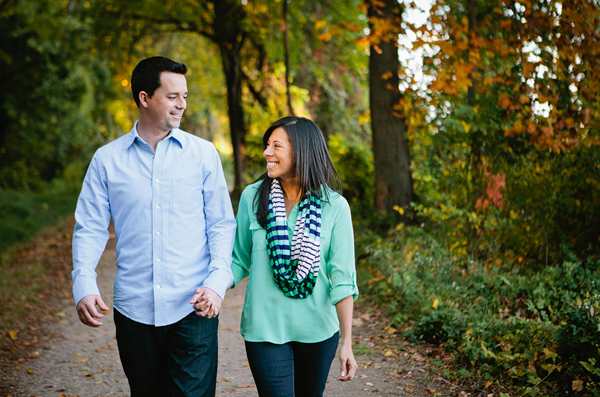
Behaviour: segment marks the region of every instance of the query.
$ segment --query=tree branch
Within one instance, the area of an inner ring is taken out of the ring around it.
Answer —
[[[240,70],[243,79],[246,83],[250,91],[254,98],[258,101],[261,106],[266,107],[267,105],[266,100],[262,94],[254,88],[249,77],[242,71],[244,70]]]

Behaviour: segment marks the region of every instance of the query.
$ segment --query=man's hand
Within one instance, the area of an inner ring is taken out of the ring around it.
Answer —
[[[216,317],[219,313],[222,301],[221,297],[215,292],[209,288],[196,288],[196,293],[193,297],[190,303],[192,304],[195,311],[198,316],[205,317],[210,319]]]
[[[79,316],[80,321],[84,324],[88,326],[97,328],[103,325],[103,323],[96,320],[104,317],[104,314],[99,312],[96,307],[97,306],[101,311],[108,312],[109,309],[103,301],[99,295],[87,295],[79,301],[76,308]]]

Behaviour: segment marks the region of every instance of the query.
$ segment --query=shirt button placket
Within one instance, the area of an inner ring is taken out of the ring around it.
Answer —
[[[163,286],[164,274],[163,269],[164,265],[163,256],[163,245],[161,229],[163,222],[163,211],[161,211],[163,198],[165,191],[163,187],[164,183],[162,172],[161,151],[164,142],[160,141],[157,146],[156,152],[152,159],[153,163],[152,172],[152,204],[153,208],[152,225],[152,250],[154,258],[153,268],[154,290],[154,298],[155,305],[154,310],[155,324],[164,323],[164,291]]]

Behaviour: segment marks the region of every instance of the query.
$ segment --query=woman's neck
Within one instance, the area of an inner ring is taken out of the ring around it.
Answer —
[[[300,201],[301,197],[301,190],[297,178],[289,178],[284,181],[280,179],[280,183],[283,191],[284,200],[286,209],[286,213],[288,216],[294,206]]]

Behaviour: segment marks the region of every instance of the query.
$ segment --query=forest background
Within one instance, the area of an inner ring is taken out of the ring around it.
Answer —
[[[25,273],[10,266],[11,248],[72,213],[81,182],[95,149],[130,131],[138,113],[129,87],[131,70],[141,58],[161,54],[188,65],[189,101],[181,129],[214,142],[220,153],[235,200],[243,187],[264,172],[261,135],[275,119],[290,114],[311,117],[324,133],[353,211],[361,292],[371,305],[387,313],[390,332],[403,333],[408,339],[442,345],[454,360],[438,362],[439,370],[449,379],[506,395],[600,395],[600,257],[600,3],[596,0],[444,0],[415,2],[391,0],[178,0],[0,0],[0,250],[4,253],[0,264],[1,312],[3,316],[23,300],[36,300],[35,290],[24,292],[10,287]],[[20,325],[6,316],[0,329],[3,338]]]

